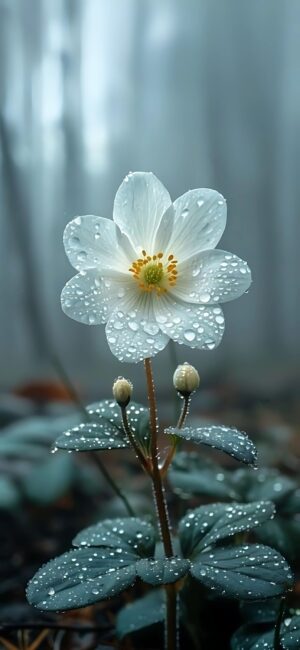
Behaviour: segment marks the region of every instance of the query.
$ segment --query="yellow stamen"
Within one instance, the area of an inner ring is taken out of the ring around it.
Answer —
[[[138,282],[138,286],[141,290],[149,293],[154,292],[156,296],[160,297],[176,284],[178,273],[176,267],[178,263],[173,254],[167,256],[161,251],[150,256],[143,248],[141,253],[142,257],[133,261],[129,269],[130,273],[132,273],[134,279]]]

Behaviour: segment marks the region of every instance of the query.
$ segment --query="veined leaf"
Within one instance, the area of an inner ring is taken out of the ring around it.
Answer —
[[[138,576],[145,582],[154,586],[176,582],[188,572],[189,568],[189,561],[179,557],[170,557],[172,558],[154,559],[143,559],[138,562],[136,566]]]
[[[249,530],[270,519],[275,514],[275,506],[270,502],[262,502],[246,504],[212,504],[208,506],[202,506],[187,513],[183,519],[179,522],[179,534],[182,550],[185,556],[195,555],[207,547],[221,540],[241,532]]]
[[[213,426],[200,427],[196,428],[192,427],[185,427],[181,429],[173,428],[168,428],[165,432],[171,435],[175,435],[187,441],[195,442],[197,444],[203,444],[222,451],[228,454],[234,458],[247,464],[255,465],[257,457],[257,452],[255,446],[245,433],[240,432],[236,429],[223,426]]]
[[[72,543],[76,546],[85,546],[119,548],[135,554],[139,558],[143,556],[154,556],[156,536],[152,524],[142,519],[134,517],[128,517],[126,518],[108,519],[89,527],[78,533]]]
[[[49,562],[40,569],[28,585],[27,596],[29,603],[42,610],[57,611],[83,607],[116,595],[134,583],[136,577],[135,558],[134,554],[122,552],[120,555],[117,550],[107,549],[100,549],[80,548],[66,553]]]
[[[199,554],[196,562],[192,565],[191,572],[193,576],[206,586],[214,590],[217,594],[227,597],[248,600],[274,597],[283,593],[293,584],[292,576],[288,564],[280,554],[271,548],[261,545],[240,546],[220,548],[213,551]]]

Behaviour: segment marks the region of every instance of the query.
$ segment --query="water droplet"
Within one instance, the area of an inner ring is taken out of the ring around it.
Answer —
[[[194,331],[190,330],[186,330],[184,333],[184,336],[187,341],[191,342],[195,339],[196,335]]]

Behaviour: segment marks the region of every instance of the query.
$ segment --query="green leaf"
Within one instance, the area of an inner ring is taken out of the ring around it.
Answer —
[[[262,626],[254,625],[244,625],[236,631],[231,639],[231,650],[274,650],[274,629],[267,629],[264,633]]]
[[[282,624],[281,629],[281,644],[284,650],[299,650],[300,644],[300,615],[296,615],[290,618],[285,618]]]
[[[47,455],[57,435],[67,426],[73,426],[80,421],[79,415],[73,413],[67,416],[51,418],[52,417],[34,417],[19,421],[4,428],[0,439],[0,456],[7,456],[11,458],[32,461],[39,461]]]
[[[14,482],[7,477],[3,476],[4,477],[0,477],[0,509],[5,509],[5,510],[9,509],[14,508],[20,503],[21,497],[20,493],[17,487]]]
[[[183,519],[179,522],[179,534],[182,550],[185,556],[195,555],[205,548],[240,532],[250,530],[274,516],[275,510],[274,505],[270,502],[261,501],[256,503],[246,504],[214,504],[207,506],[202,506],[187,513]]]
[[[261,545],[240,546],[220,548],[210,552],[201,553],[191,568],[191,574],[203,584],[222,596],[247,600],[268,598],[283,594],[292,584],[292,576],[288,565],[282,556],[272,548]]]
[[[121,639],[126,635],[157,623],[164,621],[165,615],[165,602],[163,589],[155,589],[136,601],[125,606],[119,613],[117,617],[116,630],[118,638]]]
[[[273,520],[266,523],[257,531],[257,536],[259,540],[266,544],[272,544],[281,552],[291,560],[296,560],[299,554],[300,540],[300,521],[293,518],[281,517],[278,513]]]
[[[194,442],[198,444],[203,444],[222,451],[228,454],[234,458],[247,464],[255,465],[257,458],[257,452],[255,446],[246,434],[235,429],[224,426],[215,426],[214,425],[199,428],[185,427],[181,429],[173,428],[169,428],[164,431],[168,434],[175,435],[188,441]]]
[[[23,488],[27,497],[33,501],[40,504],[48,504],[53,502],[65,494],[71,488],[75,475],[74,464],[69,455],[61,454],[52,455],[47,453],[47,460],[37,465],[25,478],[23,482]]]
[[[135,560],[135,555],[123,552],[119,554],[117,550],[113,551],[112,549],[80,548],[66,553],[49,562],[40,569],[28,585],[27,596],[29,603],[42,610],[57,611],[83,607],[116,595],[134,583],[136,577]]]
[[[247,501],[262,499],[270,500],[277,504],[281,503],[287,496],[297,488],[297,484],[288,477],[284,476],[275,470],[271,469],[263,469],[257,471],[256,476],[250,474],[247,478],[247,482],[244,488],[245,496]],[[240,475],[236,475],[235,480],[240,482],[241,486],[244,478],[242,472]]]
[[[56,445],[62,449],[81,451],[112,449],[119,449],[129,447],[130,444],[123,430],[120,407],[113,400],[103,400],[87,407],[87,411],[90,419],[66,431],[59,436],[56,441]],[[149,426],[147,430],[148,414],[148,410],[144,407],[133,402],[127,408],[128,420],[132,431],[141,444],[147,445],[149,437]]]
[[[271,599],[260,601],[248,601],[240,603],[240,609],[242,617],[247,623],[268,623],[275,622],[278,615],[281,602],[281,598],[279,597]]]
[[[239,499],[239,494],[235,490],[232,484],[231,472],[225,470],[208,459],[203,459],[196,453],[179,452],[176,456],[172,464],[168,473],[168,479],[175,492],[183,498],[191,495],[200,496],[206,496],[222,500]]]
[[[129,447],[129,442],[125,439],[125,434],[121,432],[113,425],[106,421],[97,422],[83,423],[63,433],[57,438],[56,443],[57,447],[61,449],[80,451],[105,450],[118,449]]]
[[[148,522],[139,518],[131,517],[126,518],[108,519],[85,529],[78,534],[73,541],[73,545],[78,546],[84,546],[120,548],[128,552],[134,553],[136,557],[148,556],[153,556],[155,548],[156,535],[153,526]]]
[[[274,625],[270,629],[266,625],[248,624],[239,628],[234,634],[231,640],[231,650],[274,650]],[[280,629],[280,647],[284,650],[299,650],[300,644],[300,616],[294,616],[290,618],[285,618]]]
[[[161,584],[169,584],[177,581],[187,573],[189,569],[189,562],[183,558],[175,557],[170,558],[156,559],[141,559],[136,565],[137,575],[145,582],[154,586]]]

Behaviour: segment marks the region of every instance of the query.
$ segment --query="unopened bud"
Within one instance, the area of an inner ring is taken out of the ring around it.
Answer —
[[[186,363],[178,366],[174,373],[173,378],[173,384],[175,388],[181,395],[186,396],[190,394],[198,388],[200,383],[200,378],[197,370],[191,365],[186,362]]]
[[[123,377],[119,377],[114,383],[112,389],[113,395],[116,401],[120,407],[126,407],[130,401],[132,393],[133,387],[132,383]]]

